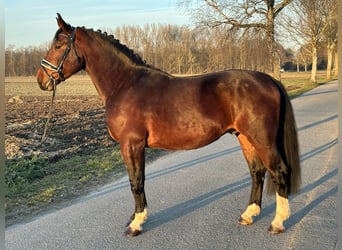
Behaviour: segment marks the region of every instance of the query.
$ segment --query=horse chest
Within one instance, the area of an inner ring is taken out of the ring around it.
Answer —
[[[119,109],[111,108],[106,107],[107,112],[106,113],[106,118],[108,130],[112,138],[118,142],[122,141],[125,136],[126,138],[128,134],[134,134],[137,136],[144,136],[144,131],[147,131],[143,127],[143,119],[140,113],[136,109],[135,112],[133,107],[128,109]]]

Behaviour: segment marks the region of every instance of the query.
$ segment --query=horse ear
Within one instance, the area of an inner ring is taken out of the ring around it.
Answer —
[[[62,17],[58,12],[57,14],[57,23],[60,29],[61,29],[65,32],[70,32],[72,28],[71,27],[71,26],[64,21]]]

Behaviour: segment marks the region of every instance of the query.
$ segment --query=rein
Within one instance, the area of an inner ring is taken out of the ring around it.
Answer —
[[[49,124],[52,117],[53,102],[54,102],[56,91],[57,86],[56,81],[54,78],[53,83],[53,92],[52,97],[50,102],[50,106],[47,120],[45,124],[44,131],[42,136],[41,143],[45,142],[47,138],[47,133]]]

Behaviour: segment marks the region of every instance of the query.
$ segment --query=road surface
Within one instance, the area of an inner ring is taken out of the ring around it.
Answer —
[[[60,210],[37,218],[26,224],[12,226],[6,230],[6,249],[43,249],[168,249],[289,249],[335,249],[337,240],[336,204],[337,194],[337,139],[338,135],[337,114],[338,101],[337,88],[337,80],[319,87],[293,100],[300,140],[302,168],[302,185],[300,193],[290,197],[291,217],[285,224],[286,232],[278,236],[268,235],[267,229],[275,213],[275,197],[264,195],[261,214],[255,219],[255,224],[248,226],[239,226],[237,220],[248,204],[251,182],[247,165],[244,160],[238,143],[234,136],[226,135],[211,145],[197,150],[176,152],[163,157],[147,166],[146,192],[149,206],[149,220],[145,223],[143,233],[135,238],[123,238],[124,225],[134,209],[134,203],[126,177],[87,196]]]

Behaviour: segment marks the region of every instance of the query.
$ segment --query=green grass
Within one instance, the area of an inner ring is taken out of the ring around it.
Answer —
[[[289,73],[285,73],[281,81],[285,86],[288,90],[288,94],[290,98],[294,98],[318,86],[322,84],[327,82],[326,75],[324,71],[320,72],[318,72],[317,77],[317,82],[311,82],[310,79],[310,74],[309,72],[305,73],[303,72],[299,73],[293,72]]]

